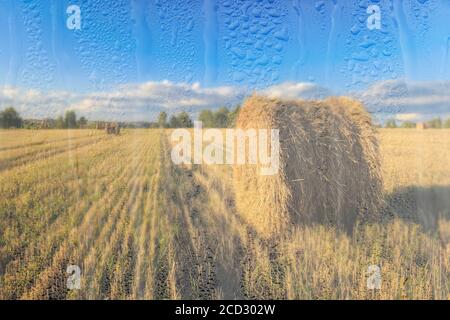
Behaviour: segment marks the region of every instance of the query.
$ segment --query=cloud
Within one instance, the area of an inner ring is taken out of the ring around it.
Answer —
[[[133,120],[138,121],[155,119],[157,114],[161,111],[176,112],[183,110],[196,114],[202,109],[212,109],[224,106],[231,107],[242,102],[245,97],[252,93],[246,87],[224,86],[205,88],[198,83],[189,84],[185,83],[175,83],[165,80],[159,82],[155,81],[133,84],[120,85],[112,90],[104,91],[96,91],[84,94],[71,93],[64,91],[43,92],[32,89],[26,90],[9,86],[4,87],[0,89],[0,108],[11,105],[18,109],[22,116],[29,118],[35,118],[56,117],[62,114],[67,110],[74,110],[90,119]],[[294,83],[288,82],[269,87],[259,93],[274,97],[280,97],[292,99],[321,99],[331,94],[329,90],[312,83]]]
[[[175,112],[181,110],[196,112],[204,108],[217,108],[223,106],[233,106],[242,101],[246,94],[246,89],[228,86],[204,88],[198,83],[191,84],[183,83],[173,83],[166,80],[159,82],[151,81],[143,83],[122,85],[110,91],[98,91],[85,94],[73,94],[63,91],[46,93],[36,90],[25,90],[8,86],[0,88],[0,108],[11,105],[18,109],[24,117],[33,118],[56,117],[68,109],[78,111],[85,116],[95,119],[136,120],[150,120],[156,117],[157,113],[163,110]]]
[[[175,83],[165,80],[160,82],[152,81],[141,83],[121,85],[111,90],[97,91],[83,94],[64,91],[56,91],[44,92],[33,89],[25,89],[9,86],[0,87],[0,109],[9,106],[14,106],[25,118],[36,118],[55,117],[62,114],[69,109],[75,110],[79,114],[91,119],[149,121],[155,119],[159,111],[177,112],[183,110],[190,112],[195,116],[201,109],[212,109],[224,106],[231,107],[242,102],[245,97],[252,93],[246,87],[224,86],[204,88],[198,83],[189,84],[185,83]],[[380,119],[395,118],[401,121],[419,121],[437,116],[447,117],[450,113],[450,82],[407,82],[399,80],[388,80],[375,83],[366,89],[358,92],[350,93],[344,93],[362,101],[371,113]],[[261,89],[258,93],[273,97],[281,97],[287,99],[322,99],[334,94],[330,90],[314,83],[304,82],[286,82]]]
[[[450,82],[440,82],[436,81],[422,82],[409,82],[402,80],[386,80],[375,83],[364,90],[352,93],[349,92],[340,94],[351,96],[362,101],[369,111],[376,117],[381,119],[390,118],[395,118],[401,121],[419,121],[438,116],[445,117],[450,116]],[[332,91],[313,83],[299,83],[287,82],[266,88],[260,92],[271,97],[280,97],[288,99],[322,99],[334,94]]]
[[[374,84],[362,92],[354,94],[355,97],[363,101],[369,111],[387,116],[390,115],[397,118],[408,117],[414,117],[415,121],[441,115],[445,115],[450,114],[450,82],[439,82],[435,81],[425,82],[408,82],[401,80],[386,80]]]
[[[65,91],[51,91],[45,93],[35,89],[23,89],[10,86],[0,87],[0,108],[2,109],[9,106],[15,107],[24,117],[35,118],[42,118],[57,115],[64,111],[71,101],[77,97],[73,94]]]
[[[397,114],[395,118],[400,121],[413,121],[418,119],[422,116],[418,113],[400,113],[402,114]]]
[[[272,98],[297,99],[313,100],[318,99],[322,99],[332,95],[331,91],[314,83],[304,82],[287,82],[271,86],[259,92]]]
[[[155,117],[156,113],[166,110],[175,112],[181,110],[196,112],[204,108],[209,108],[213,109],[222,106],[232,106],[241,102],[246,93],[243,88],[227,87],[204,88],[198,83],[191,84],[181,83],[173,83],[167,80],[160,82],[148,82],[140,84],[135,84],[123,85],[111,92],[94,92],[74,103],[69,107],[75,110],[83,110],[90,113],[96,117],[101,117],[102,114],[108,113],[115,116],[115,118],[140,120],[147,118]]]

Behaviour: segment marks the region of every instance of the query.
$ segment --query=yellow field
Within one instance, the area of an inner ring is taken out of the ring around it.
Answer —
[[[231,180],[231,168],[227,166],[194,166],[189,168],[172,165],[166,133],[159,130],[126,130],[119,136],[106,135],[101,131],[77,130],[0,131],[0,298],[5,299],[167,299],[189,298],[196,299],[237,298],[340,299],[447,299],[450,292],[450,130],[381,129],[380,134],[386,195],[381,223],[359,226],[350,234],[322,226],[296,227],[290,235],[270,240],[262,239],[242,221],[236,212]],[[69,275],[66,271],[68,265],[77,265],[81,270],[81,289],[69,290],[66,284]],[[375,264],[381,268],[381,289],[367,289],[368,267]]]

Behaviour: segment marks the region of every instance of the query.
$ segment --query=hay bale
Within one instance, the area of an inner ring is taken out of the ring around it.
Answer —
[[[278,174],[270,176],[259,175],[260,164],[254,165],[247,164],[234,166],[233,175],[237,209],[241,216],[261,234],[267,235],[284,230],[292,224],[319,222],[351,230],[357,217],[367,218],[377,213],[380,202],[382,184],[378,143],[371,122],[370,116],[359,102],[346,97],[332,98],[322,101],[285,101],[255,96],[248,98],[239,113],[236,123],[236,128],[247,129],[279,129],[280,141],[280,165]]]

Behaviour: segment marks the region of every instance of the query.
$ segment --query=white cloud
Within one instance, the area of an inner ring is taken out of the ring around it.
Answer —
[[[11,86],[4,86],[0,91],[1,98],[2,97],[4,97],[4,99],[12,99],[16,98],[19,94],[20,92],[18,89]]]
[[[325,98],[328,96],[332,95],[331,91],[314,83],[304,82],[287,82],[271,86],[259,92],[272,98],[297,99],[306,99],[304,100],[321,99]]]
[[[440,116],[444,117],[450,113],[450,82],[439,82],[435,81],[423,82],[408,82],[401,80],[386,80],[375,83],[366,89],[355,93],[341,93],[344,95],[349,95],[362,101],[370,112],[381,118],[393,117],[402,121],[418,121],[436,116]],[[296,83],[289,82],[269,87],[260,92],[271,97],[280,97],[288,99],[322,99],[334,94],[329,90],[313,83]]]
[[[420,118],[420,114],[418,113],[400,113],[402,114],[397,114],[395,118],[398,120],[403,121],[412,121],[416,120]]]
[[[171,110],[184,109],[195,110],[201,108],[215,108],[223,105],[230,106],[240,102],[245,94],[243,89],[228,87],[202,88],[199,83],[190,84],[182,83],[173,83],[166,80],[161,82],[148,82],[140,84],[133,84],[120,86],[117,90],[110,92],[94,92],[73,103],[70,107],[75,110],[80,109],[94,113],[113,113],[121,119],[127,119],[129,114],[135,118],[140,114],[144,116],[166,109]]]
[[[204,108],[217,108],[223,106],[233,106],[241,102],[251,92],[245,87],[226,86],[205,88],[198,83],[189,84],[185,83],[175,83],[165,80],[160,82],[152,81],[143,83],[122,85],[110,91],[99,91],[83,94],[64,91],[56,91],[44,92],[33,89],[23,89],[10,86],[0,87],[0,109],[9,106],[14,106],[25,118],[37,118],[54,117],[63,114],[65,110],[72,109],[91,119],[137,120],[141,121],[155,119],[157,113],[163,110],[176,112],[182,110],[195,113]],[[397,80],[389,80],[376,83],[365,90],[351,94],[354,97],[363,101],[369,111],[381,118],[393,117],[403,121],[418,121],[438,115],[450,115],[450,82],[408,82]],[[257,92],[272,97],[281,97],[287,99],[322,99],[332,95],[332,91],[313,83],[302,83],[287,82],[271,86]]]
[[[400,80],[389,80],[376,83],[363,92],[356,93],[355,97],[361,99],[370,111],[376,113],[390,114],[394,116],[402,114],[415,115],[417,119],[442,114],[446,114],[450,112],[450,82],[408,82]]]
[[[100,91],[84,94],[72,94],[64,91],[44,93],[33,89],[25,90],[8,86],[0,88],[0,108],[11,105],[17,108],[24,117],[34,118],[55,117],[70,109],[77,111],[93,119],[142,120],[152,120],[160,110],[171,110],[176,111],[183,109],[195,112],[203,108],[216,108],[222,106],[232,106],[242,101],[247,91],[243,88],[225,86],[212,88],[204,88],[198,83],[191,84],[183,83],[175,83],[166,80],[159,82],[151,81],[143,83],[122,85],[111,91]]]

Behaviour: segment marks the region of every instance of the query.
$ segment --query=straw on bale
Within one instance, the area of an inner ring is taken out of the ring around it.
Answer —
[[[285,101],[254,96],[247,99],[240,111],[236,123],[236,128],[247,129],[279,129],[280,147],[280,164],[278,174],[270,176],[259,175],[260,164],[235,165],[233,175],[237,209],[243,219],[261,233],[267,235],[284,230],[292,224],[317,222],[351,230],[357,217],[367,218],[374,217],[378,211],[382,186],[378,145],[371,119],[360,102],[344,97],[329,98],[323,101]]]

